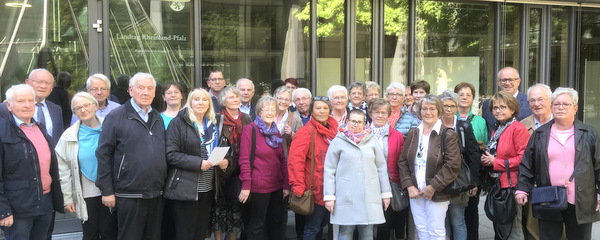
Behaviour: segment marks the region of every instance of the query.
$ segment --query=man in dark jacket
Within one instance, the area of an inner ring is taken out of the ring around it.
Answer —
[[[26,84],[21,84],[10,87],[6,93],[6,105],[10,116],[0,119],[0,226],[4,232],[6,239],[46,239],[49,228],[53,220],[53,210],[63,212],[63,196],[61,191],[58,173],[58,163],[54,152],[52,148],[53,144],[44,127],[38,122],[32,120],[35,112],[35,93],[33,88]]]
[[[119,231],[118,239],[160,239],[162,214],[164,205],[162,194],[167,172],[164,123],[159,113],[150,107],[155,95],[156,82],[152,74],[138,73],[131,78],[129,90],[132,99],[108,114],[104,121],[96,153],[98,160],[98,171],[96,185],[102,192],[102,202],[108,207],[116,207]]]

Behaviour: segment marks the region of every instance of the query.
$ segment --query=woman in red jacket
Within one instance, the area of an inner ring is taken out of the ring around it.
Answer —
[[[311,158],[313,154],[310,149],[313,143],[311,139],[314,131],[314,160],[315,160],[313,181],[314,211],[312,215],[306,216],[305,226],[302,239],[316,239],[317,234],[325,224],[324,219],[330,214],[325,208],[325,203],[323,199],[323,166],[329,143],[336,136],[338,125],[336,120],[330,116],[332,109],[331,103],[327,97],[314,97],[309,107],[309,111],[311,114],[311,120],[296,133],[292,141],[288,158],[288,162],[289,182],[292,187],[292,193],[298,196],[303,195],[304,191],[311,188]]]
[[[402,134],[389,125],[388,119],[391,113],[391,105],[387,100],[380,98],[375,98],[371,100],[367,109],[372,121],[371,125],[372,133],[382,147],[387,163],[390,181],[397,183],[400,187],[401,183],[399,178],[398,159],[404,143],[404,139]],[[395,235],[401,238],[404,234],[408,212],[408,208],[399,212],[394,212],[390,206],[385,212],[386,223],[377,226],[377,240],[389,240],[391,229],[395,229]]]
[[[492,167],[492,171],[491,176],[500,178],[502,188],[513,188],[517,183],[519,168],[524,152],[530,136],[528,130],[519,122],[516,119],[519,113],[519,104],[517,99],[510,94],[505,92],[499,92],[491,98],[489,107],[497,122],[495,125],[487,150],[481,157],[482,166]],[[521,206],[517,204],[517,213],[513,222],[506,224],[494,224],[495,234],[497,239],[524,239],[521,223]],[[509,183],[504,160],[508,160],[510,176],[510,185]]]

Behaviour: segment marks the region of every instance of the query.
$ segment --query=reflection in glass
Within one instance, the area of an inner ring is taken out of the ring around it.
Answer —
[[[516,5],[503,3],[501,6],[501,17],[500,24],[501,22],[500,51],[500,68],[510,66],[518,69],[519,63],[519,49],[520,27],[520,19],[519,14],[521,5]],[[494,90],[492,86],[488,86],[488,94],[493,94]],[[494,81],[497,76],[494,76]]]
[[[187,2],[174,2],[155,0],[116,0],[110,2],[110,51],[111,75],[116,76],[123,74],[133,75],[138,72],[149,72],[160,82],[168,82],[172,81],[184,83],[189,89],[193,85],[192,78],[194,69],[193,62],[193,26],[192,22],[193,16],[193,1]]]
[[[551,34],[552,34],[550,41],[551,45],[550,54],[551,52],[550,85],[551,89],[561,86],[567,86],[567,67],[568,39],[567,35],[568,31],[568,18],[567,9],[563,7],[552,7],[552,18],[551,22],[552,26]]]
[[[408,63],[407,43],[408,1],[392,0],[384,0],[384,53],[384,63],[383,84],[382,89],[384,89],[392,82],[400,82],[407,85]]]
[[[426,1],[417,1],[417,22],[415,58],[415,80],[427,80],[431,85],[431,94],[438,94],[448,89],[453,90],[454,86],[461,82],[468,82],[472,84],[478,89],[484,89],[492,84],[488,79],[492,79],[492,62],[493,54],[491,45],[493,41],[493,5],[488,3],[463,3]],[[475,98],[475,106],[477,106],[477,98]]]
[[[356,48],[355,77],[356,81],[363,81],[361,82],[371,81],[371,65],[372,33],[372,1],[368,0],[357,0],[356,17],[357,22],[356,25]]]
[[[581,35],[579,37],[581,38],[580,53],[580,68],[583,82],[582,87],[579,91],[580,103],[583,99],[583,112],[584,122],[592,126],[597,129],[600,129],[600,81],[598,81],[598,76],[600,76],[600,25],[598,21],[598,16],[600,16],[600,9],[584,9],[580,12],[581,18],[579,23]]]
[[[540,26],[542,15],[542,8],[530,8],[529,11],[528,42],[528,53],[527,57],[528,63],[528,80],[527,86],[531,86],[535,84],[540,82],[539,75],[538,66],[539,62],[540,50],[540,41],[541,35]]]

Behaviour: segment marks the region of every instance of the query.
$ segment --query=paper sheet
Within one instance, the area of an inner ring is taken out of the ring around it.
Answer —
[[[230,147],[215,147],[209,157],[208,161],[212,163],[213,165],[223,160],[227,153]]]

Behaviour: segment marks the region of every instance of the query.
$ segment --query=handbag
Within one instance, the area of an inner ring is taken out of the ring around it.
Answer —
[[[467,191],[476,186],[471,183],[471,173],[470,168],[462,153],[464,149],[465,145],[464,134],[464,127],[462,126],[457,127],[461,133],[461,141],[459,145],[460,150],[461,154],[461,170],[459,174],[455,180],[446,187],[442,192],[453,195],[458,195],[459,193]],[[447,128],[442,131],[441,142],[441,147],[442,155],[445,156],[445,137]]]
[[[311,153],[312,151],[311,158],[311,181],[310,188],[304,191],[304,192],[300,197],[294,194],[290,194],[290,199],[289,208],[297,214],[306,215],[311,215],[314,210],[314,198],[313,194],[314,176],[315,154],[314,149],[314,129],[310,125],[311,131]]]
[[[567,195],[567,189],[568,185],[572,182],[575,175],[575,169],[577,169],[578,162],[574,168],[573,172],[565,186],[545,186],[537,187],[533,188],[531,196],[531,204],[534,211],[542,212],[561,211],[566,210],[568,206]]]
[[[393,196],[391,200],[391,206],[393,211],[397,212],[402,211],[408,207],[409,207],[409,197],[407,192],[402,189],[399,185],[392,181],[390,181],[391,191]]]
[[[516,202],[510,176],[509,165],[508,160],[504,159],[509,184],[508,188],[502,188],[501,183],[499,177],[495,183],[490,190],[485,202],[485,208],[486,216],[493,222],[497,224],[507,224],[513,222],[515,218],[517,210],[516,207]]]

